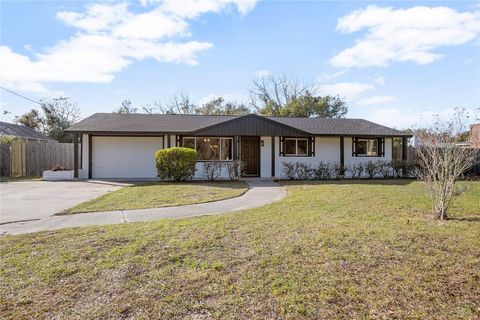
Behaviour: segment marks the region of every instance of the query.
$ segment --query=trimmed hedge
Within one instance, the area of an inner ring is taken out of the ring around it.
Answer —
[[[157,172],[159,177],[163,180],[183,181],[192,179],[192,178],[195,173],[195,168],[197,157],[197,152],[191,148],[174,147],[172,148],[161,149],[155,152]]]

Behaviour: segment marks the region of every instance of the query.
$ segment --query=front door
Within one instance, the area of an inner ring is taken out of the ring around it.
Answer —
[[[256,136],[241,136],[241,160],[245,162],[245,166],[243,176],[260,176],[260,137]]]

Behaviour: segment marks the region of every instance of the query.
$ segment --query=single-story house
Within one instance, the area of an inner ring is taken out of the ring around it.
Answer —
[[[253,114],[238,116],[210,115],[140,114],[97,113],[71,126],[68,130],[76,135],[75,144],[82,146],[74,149],[81,154],[75,165],[75,175],[81,179],[94,178],[153,178],[157,176],[154,156],[155,150],[176,146],[181,146],[196,149],[198,153],[198,160],[196,177],[201,177],[202,172],[201,168],[202,162],[211,160],[228,161],[239,159],[246,162],[244,176],[259,177],[284,177],[282,162],[300,162],[315,165],[321,162],[341,164],[345,166],[371,160],[392,160],[392,142],[394,137],[403,138],[404,149],[410,135],[372,122],[360,119],[350,119],[270,117]],[[221,175],[227,176],[226,172]]]

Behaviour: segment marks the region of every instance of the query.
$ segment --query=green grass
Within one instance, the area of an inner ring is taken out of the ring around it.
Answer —
[[[106,318],[209,319],[479,319],[480,312],[480,182],[467,182],[469,189],[459,197],[451,211],[452,220],[441,222],[432,220],[428,200],[421,185],[415,182],[393,180],[319,183],[284,182],[288,188],[288,197],[281,201],[258,209],[223,215],[154,222],[71,229],[27,235],[2,237],[0,273],[1,280],[0,317],[4,319],[44,318],[93,319]]]
[[[242,181],[217,181],[213,182],[196,182],[174,183],[164,183],[160,182],[139,184],[123,188],[77,205],[63,212],[69,214],[86,212],[126,210],[152,208],[184,205],[214,201],[240,196],[248,190],[248,184]]]

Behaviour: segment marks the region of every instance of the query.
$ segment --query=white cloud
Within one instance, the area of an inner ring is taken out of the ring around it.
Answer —
[[[254,76],[259,78],[264,77],[268,77],[272,75],[273,74],[269,71],[264,69],[262,70],[257,70],[254,74]]]
[[[62,11],[57,13],[57,18],[62,21],[67,25],[90,32],[107,31],[116,25],[121,23],[134,16],[134,15],[129,12],[126,3],[113,5],[105,4],[94,4],[87,7],[85,12],[81,13],[76,12]]]
[[[399,129],[414,128],[429,128],[439,116],[440,121],[448,121],[456,111],[452,108],[437,110],[425,110],[424,108],[418,107],[420,108],[408,110],[396,108],[378,108],[371,110],[371,112],[367,114],[366,118],[374,122]],[[476,121],[478,121],[479,109],[468,108],[466,110],[470,117],[470,124],[472,124]]]
[[[374,81],[378,84],[383,85],[381,86],[385,85],[385,78],[383,76],[379,76],[375,78]]]
[[[107,83],[113,80],[116,74],[135,61],[146,59],[154,59],[159,62],[178,63],[196,65],[198,54],[213,47],[212,43],[183,39],[190,35],[189,21],[207,12],[220,13],[235,7],[240,14],[246,14],[256,3],[251,1],[247,5],[237,0],[193,1],[184,2],[168,0],[156,3],[139,13],[130,11],[126,3],[116,4],[108,3],[87,5],[84,12],[58,12],[56,17],[67,25],[79,29],[75,35],[59,42],[42,52],[33,53],[31,57],[15,52],[8,46],[0,46],[0,83],[10,88],[24,91],[43,92],[47,90],[45,84],[51,82],[76,82]]]
[[[344,69],[333,73],[324,73],[320,75],[317,79],[318,82],[329,81],[333,79],[337,78],[347,73],[348,71],[348,69]]]
[[[356,10],[338,20],[337,30],[343,33],[352,33],[367,30],[366,34],[361,38],[357,40],[355,45],[338,53],[329,61],[336,67],[356,67],[385,66],[392,62],[412,61],[418,64],[428,64],[442,57],[441,54],[433,52],[436,48],[464,44],[475,39],[480,34],[480,12],[459,12],[447,7],[426,7],[418,6],[407,9],[396,9],[373,6],[369,6],[365,9]]]
[[[255,7],[257,0],[182,0],[165,0],[163,1],[158,1],[162,3],[161,8],[165,11],[183,18],[195,18],[204,13],[209,12],[219,13],[232,7],[235,7],[241,15],[244,15],[250,11]]]
[[[375,96],[367,98],[366,98],[356,101],[357,104],[363,106],[368,106],[378,104],[393,102],[398,101],[398,98],[397,98],[393,96]]]
[[[357,99],[359,95],[369,90],[374,89],[374,85],[364,83],[352,82],[339,82],[341,83],[318,85],[316,87],[317,93],[321,95],[330,95],[334,96],[338,95],[343,98],[350,102]]]

